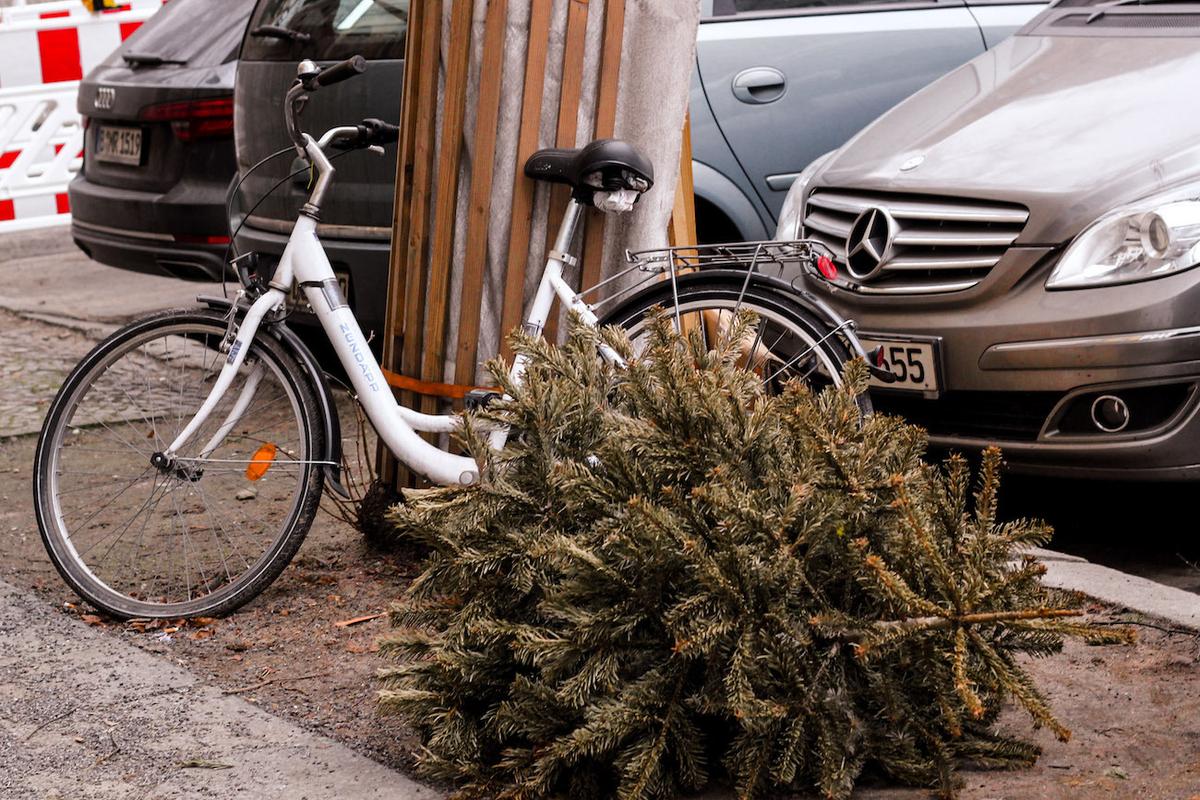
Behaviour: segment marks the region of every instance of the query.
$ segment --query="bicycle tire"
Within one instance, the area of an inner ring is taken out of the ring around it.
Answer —
[[[253,563],[242,556],[248,568],[234,579],[226,561],[224,570],[230,579],[211,592],[192,598],[190,581],[187,600],[158,603],[114,587],[96,575],[71,542],[78,531],[68,530],[62,512],[58,470],[64,450],[70,450],[74,442],[64,445],[64,436],[88,433],[81,427],[71,428],[74,412],[111,367],[157,336],[187,340],[190,335],[222,339],[226,333],[227,319],[218,312],[202,309],[172,309],[135,321],[104,339],[72,370],[49,408],[35,454],[33,490],[36,517],[46,550],[62,578],[77,594],[98,609],[116,618],[168,619],[225,615],[250,601],[274,581],[293,558],[311,527],[323,491],[323,470],[314,462],[324,450],[325,431],[314,388],[290,350],[267,330],[261,330],[251,344],[246,364],[264,364],[264,373],[275,379],[290,402],[296,418],[296,452],[305,456],[300,459],[281,459],[274,476],[281,487],[292,484],[280,471],[295,470],[294,499],[277,532]],[[237,467],[208,464],[207,470],[233,475]],[[214,371],[225,357],[218,352],[214,359]],[[195,408],[177,417],[184,424]],[[187,479],[198,486],[207,476]],[[135,398],[127,390],[123,392],[132,405]],[[137,459],[121,453],[132,465]],[[135,552],[129,562],[140,564]]]
[[[832,382],[838,384],[845,364],[855,356],[845,342],[820,315],[809,309],[801,298],[758,276],[726,272],[718,274],[702,271],[677,275],[675,281],[665,280],[654,283],[622,301],[601,319],[601,324],[618,326],[633,333],[654,307],[677,311],[682,315],[710,309],[728,311],[743,309],[755,312],[760,317],[760,331],[766,325],[789,326],[816,349],[829,366]],[[856,400],[864,417],[873,412],[868,392],[861,392]]]

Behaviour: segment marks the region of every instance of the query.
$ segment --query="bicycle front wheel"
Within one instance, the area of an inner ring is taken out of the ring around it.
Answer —
[[[760,318],[754,339],[746,345],[743,366],[761,375],[767,392],[778,392],[787,381],[801,380],[815,391],[841,384],[845,363],[853,357],[841,335],[791,295],[752,276],[748,282],[744,275],[696,272],[678,275],[674,285],[669,279],[655,283],[624,301],[601,320],[602,324],[620,326],[627,331],[636,350],[648,332],[648,311],[659,306],[675,316],[682,330],[695,330],[707,341],[715,343],[737,311],[744,309],[754,312]],[[872,410],[869,396],[864,392],[856,399],[862,414],[869,415]]]
[[[157,458],[193,418],[227,360],[220,347],[227,330],[223,316],[206,310],[174,310],[135,322],[101,342],[70,374],[51,406],[37,447],[34,488],[36,515],[47,552],[67,583],[93,606],[120,618],[175,618],[226,614],[254,597],[280,573],[299,547],[315,515],[322,487],[322,471],[314,461],[323,451],[324,435],[313,390],[292,354],[265,330],[256,337],[234,382],[212,414],[169,465]]]

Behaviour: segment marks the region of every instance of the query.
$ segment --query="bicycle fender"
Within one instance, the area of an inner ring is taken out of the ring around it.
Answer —
[[[790,281],[757,272],[752,278],[756,283],[768,285],[775,291],[788,296],[811,313],[832,330],[839,330],[853,355],[863,357],[870,365],[871,361],[856,333],[856,324],[837,313],[834,309],[817,296],[807,290],[796,286],[794,281]],[[742,281],[745,277],[745,270],[704,270],[704,273],[722,277],[731,277]]]
[[[301,365],[310,384],[314,389],[320,407],[321,419],[325,429],[325,452],[321,454],[321,460],[331,462],[334,466],[325,466],[326,482],[333,491],[344,499],[353,499],[341,482],[342,451],[340,421],[329,384],[315,357],[297,334],[282,322],[271,323],[264,321],[263,329],[271,332],[288,347]],[[227,313],[234,301],[225,297],[201,296],[196,300],[212,309]],[[246,306],[241,306],[239,313],[244,312]]]

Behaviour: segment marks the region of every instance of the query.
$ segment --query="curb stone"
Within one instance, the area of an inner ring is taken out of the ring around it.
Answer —
[[[1200,631],[1200,595],[1125,573],[1072,556],[1047,550],[1033,549],[1031,553],[1046,566],[1047,571],[1042,580],[1049,587],[1080,592],[1099,600],[1126,608],[1148,616],[1156,617],[1193,630]]]

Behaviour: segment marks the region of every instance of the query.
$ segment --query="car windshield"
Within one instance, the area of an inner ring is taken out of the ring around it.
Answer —
[[[172,0],[133,33],[105,63],[110,66],[128,63],[140,63],[149,66],[160,64],[185,64],[189,67],[210,67],[236,60],[240,42],[253,2],[249,0]]]
[[[1200,37],[1200,0],[1059,0],[1031,20],[1017,35],[1051,36],[1186,37]]]
[[[250,60],[294,60],[300,56],[320,60],[336,60],[358,55],[371,59],[403,59],[409,7],[409,0],[259,0],[243,50],[243,58]],[[263,30],[275,29],[269,36]]]

